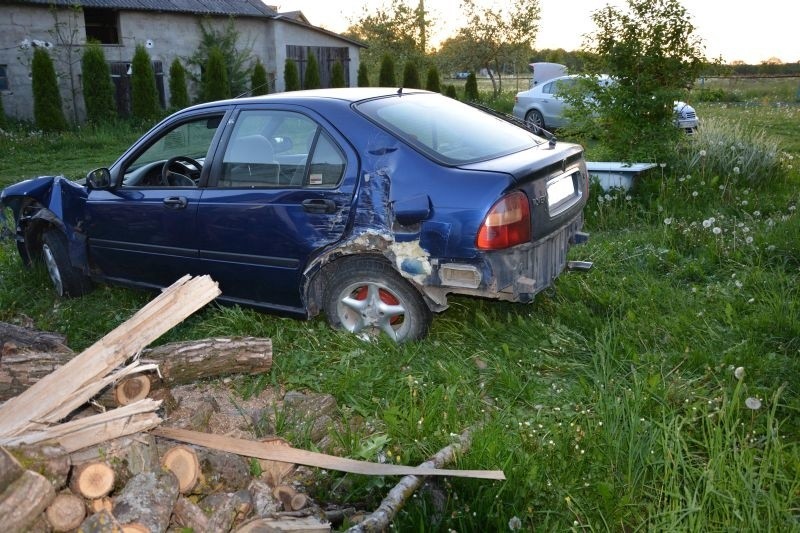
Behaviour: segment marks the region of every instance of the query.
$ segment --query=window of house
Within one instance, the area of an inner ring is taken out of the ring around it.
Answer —
[[[6,91],[10,90],[7,74],[7,65],[0,65],[0,91]]]
[[[95,40],[103,44],[120,44],[119,37],[119,19],[118,12],[113,10],[88,8],[84,7],[83,11],[84,17],[86,36],[87,41],[91,40]]]

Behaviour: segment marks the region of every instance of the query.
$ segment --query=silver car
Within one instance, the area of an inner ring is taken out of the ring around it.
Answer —
[[[569,75],[555,78],[540,84],[528,90],[520,92],[516,95],[513,115],[533,125],[547,129],[555,129],[567,126],[569,120],[565,115],[565,111],[569,105],[564,96],[578,81],[579,75]],[[689,105],[680,101],[674,101],[675,125],[690,134],[697,130],[699,123],[695,110]],[[612,83],[612,79],[606,75],[598,78],[598,84],[605,85]]]

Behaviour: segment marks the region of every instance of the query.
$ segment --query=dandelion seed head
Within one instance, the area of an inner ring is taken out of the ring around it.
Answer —
[[[665,225],[669,225],[672,224],[673,220],[672,218],[669,217],[665,218],[664,221],[663,221]]]
[[[509,520],[508,524],[509,530],[513,531],[517,531],[521,529],[522,527],[522,523],[520,519],[516,515]]]
[[[716,227],[716,225],[712,230],[712,231],[715,235],[719,235],[722,233],[722,229],[720,227]]]
[[[703,219],[702,225],[704,228],[708,228],[711,227],[712,223],[712,221],[708,219],[704,220]]]
[[[760,400],[758,398],[754,397],[748,397],[745,401],[745,406],[752,410],[757,410],[761,408],[762,404]]]

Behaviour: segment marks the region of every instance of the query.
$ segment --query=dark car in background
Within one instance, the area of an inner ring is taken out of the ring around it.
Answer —
[[[325,313],[332,326],[355,332],[383,332],[398,342],[425,336],[433,313],[446,309],[449,294],[462,294],[528,303],[566,268],[569,246],[586,238],[581,229],[589,182],[581,146],[550,142],[513,123],[441,95],[422,91],[365,88],[295,92],[201,104],[176,113],[156,125],[109,167],[90,172],[83,184],[57,176],[40,177],[10,186],[0,193],[0,205],[12,209],[18,250],[25,264],[42,259],[59,294],[80,297],[96,280],[143,288],[163,288],[185,274],[209,274],[221,285],[222,300],[302,317]]]

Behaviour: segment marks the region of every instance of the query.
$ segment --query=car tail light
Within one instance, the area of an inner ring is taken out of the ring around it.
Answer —
[[[476,244],[478,249],[489,250],[505,249],[531,240],[531,222],[529,202],[527,197],[522,191],[517,191],[503,197],[493,205],[479,228]]]

